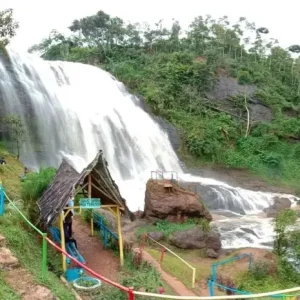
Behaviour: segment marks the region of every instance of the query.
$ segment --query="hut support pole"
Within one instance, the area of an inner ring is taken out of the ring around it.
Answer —
[[[121,226],[121,216],[119,206],[117,206],[116,211],[117,222],[118,228],[119,245],[120,261],[121,266],[125,265],[124,264],[124,260],[123,247],[123,240]]]
[[[59,218],[60,228],[61,243],[61,247],[63,251],[66,251],[65,242],[64,225],[64,212],[62,211]],[[66,272],[67,268],[66,263],[66,257],[63,253],[62,255],[62,264],[63,272]]]
[[[91,199],[91,198],[92,182],[92,180],[91,182],[92,177],[90,173],[88,176],[88,198]],[[93,214],[93,210],[92,208],[91,215],[91,234],[89,235],[93,236],[94,234],[94,229]]]

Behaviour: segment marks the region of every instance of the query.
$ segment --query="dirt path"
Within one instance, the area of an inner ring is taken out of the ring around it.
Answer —
[[[195,294],[186,288],[184,284],[176,278],[167,273],[162,269],[160,265],[156,260],[156,259],[152,257],[149,253],[144,250],[143,253],[143,259],[148,262],[154,267],[155,267],[157,271],[161,274],[163,280],[180,296],[196,296],[196,294]],[[139,249],[134,249],[134,251],[139,252]]]
[[[90,237],[90,227],[84,222],[78,218],[75,217],[73,221],[73,226],[74,238],[76,239],[80,253],[86,261],[86,265],[94,271],[102,275],[111,280],[116,281],[118,277],[119,261],[118,257],[112,253],[112,251],[104,249],[102,244],[100,240],[97,236]]]

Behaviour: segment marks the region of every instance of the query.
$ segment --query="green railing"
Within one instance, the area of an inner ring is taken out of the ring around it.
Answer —
[[[4,203],[6,198],[8,201],[14,208],[22,217],[28,225],[41,235],[43,239],[42,246],[42,278],[45,279],[47,275],[47,242],[46,237],[47,239],[47,233],[44,233],[31,223],[27,218],[7,195],[1,183],[0,184],[0,215],[1,217],[4,213]]]

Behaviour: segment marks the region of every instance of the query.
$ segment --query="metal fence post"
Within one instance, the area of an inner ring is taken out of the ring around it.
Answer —
[[[5,199],[4,196],[4,189],[2,185],[2,183],[0,180],[0,216],[3,216],[4,214],[5,207],[4,206]]]
[[[135,297],[134,296],[133,290],[134,292],[133,288],[129,288],[128,295],[128,300],[134,300]]]
[[[46,279],[47,275],[47,243],[46,236],[47,238],[47,233],[43,233],[42,250],[42,278],[45,279]]]
[[[213,281],[210,280],[208,281],[209,289],[210,296],[214,296],[214,290]]]
[[[248,265],[249,269],[251,269],[252,263],[252,254],[250,254],[249,257],[249,267]]]

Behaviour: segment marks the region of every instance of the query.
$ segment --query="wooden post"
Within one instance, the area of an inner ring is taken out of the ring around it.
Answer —
[[[88,177],[88,198],[91,199],[92,186],[91,179],[91,174],[89,174]],[[91,219],[91,236],[95,235],[94,234],[94,230],[93,215],[93,210],[92,208]]]
[[[160,265],[161,265],[163,261],[165,250],[162,246],[161,251]]]
[[[117,218],[118,232],[119,247],[120,259],[120,263],[122,267],[124,265],[124,261],[123,246],[123,242],[121,226],[120,211],[119,206],[117,206],[116,210],[117,214]]]
[[[59,218],[60,226],[61,245],[62,250],[65,251],[66,251],[65,241],[64,226],[64,212],[62,211]],[[66,257],[63,253],[62,255],[62,264],[63,272],[66,272],[67,268],[66,263]]]

